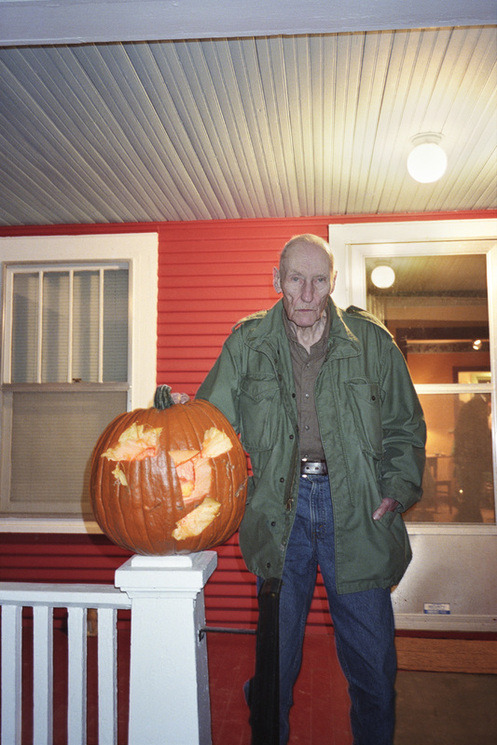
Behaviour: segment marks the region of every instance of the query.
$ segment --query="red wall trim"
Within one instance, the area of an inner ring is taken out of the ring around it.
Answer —
[[[492,219],[497,217],[497,210],[454,211],[411,213],[366,214],[356,215],[336,215],[296,218],[269,218],[238,220],[208,220],[180,222],[161,222],[72,224],[12,226],[0,226],[0,237],[28,235],[53,235],[111,233],[157,232],[161,234],[171,230],[184,232],[191,235],[199,230],[210,229],[216,230],[238,226],[250,230],[259,227],[263,229],[268,226],[274,226],[280,222],[288,226],[294,224],[296,233],[304,232],[303,225],[307,225],[310,232],[311,225],[315,225],[314,231],[319,234],[318,230],[330,224],[337,224],[361,222],[380,222],[473,219]]]

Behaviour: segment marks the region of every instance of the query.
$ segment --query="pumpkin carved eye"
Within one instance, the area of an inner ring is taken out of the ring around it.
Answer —
[[[148,428],[135,422],[120,435],[117,445],[106,450],[101,456],[113,461],[134,460],[141,460],[147,457],[154,457],[157,453],[159,436],[161,432],[161,428]]]
[[[91,466],[91,499],[96,520],[103,531],[114,543],[138,553],[164,555],[204,550],[225,542],[238,528],[244,511],[247,483],[246,456],[236,434],[222,413],[207,401],[198,400],[183,404],[173,404],[168,386],[159,386],[153,408],[137,410],[119,415],[103,432],[94,449]]]

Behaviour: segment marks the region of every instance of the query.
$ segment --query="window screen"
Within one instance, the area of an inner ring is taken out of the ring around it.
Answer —
[[[2,512],[19,514],[82,515],[90,513],[88,482],[90,457],[97,439],[107,424],[117,415],[127,409],[129,340],[128,321],[129,310],[128,265],[38,265],[7,266],[5,303],[6,331],[4,342],[4,384],[2,388],[2,449],[3,455]]]

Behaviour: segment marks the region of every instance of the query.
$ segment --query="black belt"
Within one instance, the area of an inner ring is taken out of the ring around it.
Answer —
[[[300,471],[301,475],[327,475],[328,473],[327,464],[325,460],[312,461],[303,459],[305,460],[301,460]]]

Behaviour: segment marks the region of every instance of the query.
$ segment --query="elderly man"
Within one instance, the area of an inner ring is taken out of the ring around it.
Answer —
[[[210,401],[222,411],[232,423],[251,459],[253,475],[240,532],[240,544],[247,567],[261,579],[282,578],[279,612],[280,702],[280,744],[288,743],[292,690],[300,669],[305,626],[319,567],[325,584],[340,662],[349,684],[354,745],[391,745],[393,739],[396,662],[390,588],[399,582],[411,558],[409,541],[401,514],[420,498],[424,456],[425,430],[422,412],[403,358],[388,331],[376,319],[358,309],[339,310],[330,298],[336,279],[330,247],[322,238],[307,234],[294,237],[285,246],[273,275],[274,289],[284,297],[269,310],[242,320],[226,341],[221,354],[196,395]]]

